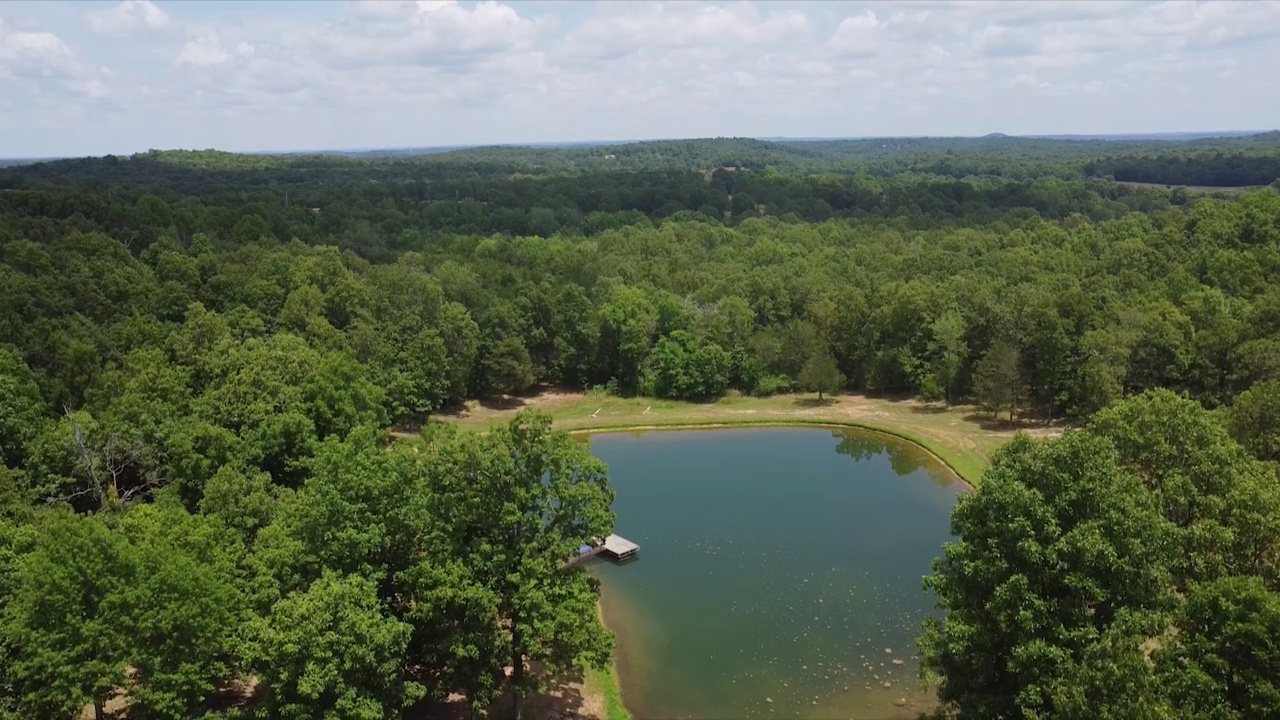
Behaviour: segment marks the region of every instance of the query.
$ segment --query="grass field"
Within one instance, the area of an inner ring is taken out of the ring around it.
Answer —
[[[995,450],[1012,438],[1020,430],[1039,436],[1057,434],[1060,430],[1037,424],[1023,426],[994,422],[989,415],[972,406],[945,407],[940,403],[925,403],[914,400],[894,400],[855,395],[818,400],[814,394],[798,394],[759,398],[731,395],[711,403],[693,403],[645,398],[622,398],[603,395],[549,391],[531,397],[469,402],[463,411],[438,417],[471,429],[484,430],[509,420],[516,412],[529,407],[552,416],[556,428],[571,431],[629,428],[746,425],[828,424],[863,427],[903,437],[931,451],[970,484],[978,483]]]

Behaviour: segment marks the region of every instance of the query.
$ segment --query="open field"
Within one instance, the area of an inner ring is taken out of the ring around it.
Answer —
[[[915,400],[894,400],[856,395],[839,396],[818,401],[815,394],[798,394],[759,398],[731,395],[711,403],[694,403],[644,398],[626,398],[570,392],[548,391],[532,397],[469,402],[464,410],[440,418],[471,429],[483,430],[506,421],[521,409],[535,408],[551,416],[557,428],[570,431],[625,428],[769,424],[830,424],[856,426],[893,434],[915,442],[935,454],[970,484],[978,483],[995,450],[1008,441],[1020,430],[1038,436],[1056,435],[1061,429],[1037,424],[1018,425],[993,421],[990,415],[973,406],[963,405],[946,408],[940,403],[925,403]]]

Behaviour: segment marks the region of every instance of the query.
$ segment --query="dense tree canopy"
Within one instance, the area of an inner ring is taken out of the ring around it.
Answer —
[[[937,591],[945,617],[928,625],[923,641],[926,665],[938,680],[944,713],[965,717],[1262,718],[1280,708],[1274,682],[1280,598],[1280,486],[1274,470],[1252,459],[1200,405],[1165,391],[1151,391],[1098,413],[1086,429],[1070,431],[1061,439],[1037,442],[1023,436],[1001,450],[978,491],[962,498],[952,518],[957,542],[949,545],[926,584]]]

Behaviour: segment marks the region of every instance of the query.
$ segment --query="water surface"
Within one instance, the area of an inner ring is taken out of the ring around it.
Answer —
[[[930,703],[919,684],[915,640],[935,600],[921,589],[921,580],[949,537],[949,513],[963,485],[934,458],[910,443],[871,432],[809,428],[754,428],[748,429],[616,433],[592,436],[592,453],[607,462],[616,495],[617,533],[640,544],[639,560],[617,566],[603,562],[592,566],[602,579],[604,621],[618,635],[617,661],[625,704],[639,719],[808,718],[913,718]]]

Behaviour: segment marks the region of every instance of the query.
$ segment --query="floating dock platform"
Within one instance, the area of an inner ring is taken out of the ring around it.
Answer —
[[[624,560],[629,559],[637,553],[639,546],[635,543],[615,534],[611,534],[604,541],[602,545],[606,553],[611,555],[618,560]]]
[[[611,534],[603,540],[597,539],[594,545],[585,545],[580,548],[576,555],[566,560],[564,567],[570,567],[597,555],[604,555],[617,561],[626,561],[635,557],[639,549],[639,545],[616,534]]]

